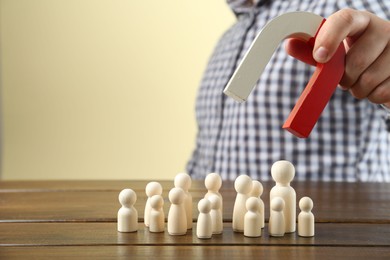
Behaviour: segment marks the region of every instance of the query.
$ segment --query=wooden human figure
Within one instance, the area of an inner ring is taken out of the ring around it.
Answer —
[[[252,189],[252,180],[249,176],[245,175],[241,175],[236,178],[234,185],[235,189],[237,193],[234,205],[233,212],[233,217],[232,221],[233,231],[236,232],[244,232],[244,219],[246,211],[246,201]]]
[[[169,193],[169,199],[171,203],[171,205],[168,214],[168,221],[167,225],[168,233],[171,235],[185,235],[187,232],[187,220],[185,208],[183,203],[185,195],[184,191],[180,188],[172,188]]]
[[[150,198],[150,203],[151,209],[149,217],[149,231],[152,232],[164,232],[164,227],[165,215],[163,209],[164,201],[162,196],[160,195],[155,195]]]
[[[296,193],[294,189],[290,186],[290,182],[292,181],[295,175],[295,169],[292,163],[286,160],[282,160],[274,163],[271,168],[271,174],[276,183],[276,185],[271,189],[270,194],[270,201],[276,197],[280,197],[284,200],[285,204],[284,210],[285,226],[285,233],[290,233],[295,232],[296,228]]]
[[[262,201],[261,196],[263,192],[263,186],[259,181],[255,180],[253,180],[252,183],[253,185],[252,190],[250,194],[251,197],[254,197],[259,198],[260,202],[259,215],[260,213],[261,221],[261,228],[264,228],[265,226],[265,209],[263,199]]]
[[[298,216],[298,235],[304,237],[311,237],[315,235],[315,219],[313,214],[311,211],[313,207],[313,202],[311,198],[307,197],[304,197],[300,199],[299,203],[299,207],[301,211]]]
[[[261,217],[259,213],[260,205],[260,199],[256,197],[251,197],[247,199],[246,203],[246,207],[247,211],[244,218],[244,236],[251,237],[260,237],[261,235],[261,227],[262,221]]]
[[[120,232],[133,232],[137,231],[138,227],[138,213],[134,206],[135,203],[137,199],[137,196],[135,192],[131,189],[125,189],[120,192],[119,197],[119,201],[122,206],[119,210],[117,216],[117,230]]]
[[[212,221],[210,213],[211,209],[211,204],[209,200],[207,199],[201,199],[198,204],[199,216],[198,214],[197,224],[197,228],[196,233],[198,238],[203,239],[208,239],[212,237]]]
[[[211,208],[210,214],[212,221],[212,233],[215,234],[221,234],[223,231],[223,218],[222,213],[220,209],[222,205],[222,204],[221,200],[219,196],[215,194],[212,195],[208,197],[209,202],[210,200]]]
[[[145,192],[147,196],[148,197],[145,205],[144,216],[144,223],[146,227],[149,227],[149,216],[151,211],[150,198],[155,195],[161,195],[163,190],[161,184],[157,182],[150,182],[146,185]]]
[[[284,236],[285,232],[285,219],[283,210],[285,206],[285,204],[284,200],[280,197],[276,197],[271,200],[270,209],[269,230],[269,232],[270,236],[281,237],[279,236]]]
[[[183,202],[186,214],[187,222],[187,229],[192,229],[193,216],[192,209],[193,205],[192,196],[189,192],[192,182],[191,177],[186,173],[180,173],[174,177],[174,186],[177,188],[182,188],[185,194]]]
[[[219,191],[222,185],[222,179],[220,175],[216,173],[210,173],[206,176],[205,181],[205,186],[208,191],[204,197],[204,198],[208,198],[214,194],[220,197],[221,201],[221,205],[220,210],[221,210],[221,214],[223,214],[223,198]]]

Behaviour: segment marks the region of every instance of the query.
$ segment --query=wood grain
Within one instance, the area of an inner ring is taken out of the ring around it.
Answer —
[[[105,189],[102,182],[93,182],[89,187],[87,182],[76,182],[68,181],[63,183],[55,181],[52,188],[48,188],[51,182],[32,182],[32,188],[28,188],[28,181],[18,185],[17,182],[0,182],[0,222],[92,222],[96,221],[105,222],[116,222],[116,214],[120,206],[117,197],[122,188],[116,189],[120,185],[124,187],[130,187],[137,191],[138,200],[135,206],[139,213],[140,221],[142,221],[146,197],[144,190],[147,181],[138,181],[128,182],[129,186],[124,185],[119,181],[110,181]],[[296,191],[298,200],[305,195],[312,198],[314,202],[314,211],[316,222],[325,223],[390,223],[390,209],[389,205],[390,197],[390,184],[370,183],[363,184],[355,183],[330,183],[296,182],[293,186]],[[232,182],[225,182],[221,191],[224,199],[224,222],[231,222],[235,193]],[[193,219],[197,219],[197,202],[207,193],[201,181],[194,181],[191,191],[194,200],[193,209]],[[266,220],[268,220],[269,212],[269,191],[273,184],[267,181],[264,185],[265,192],[262,197],[265,204]],[[167,198],[169,190],[172,186],[171,182],[163,181],[165,202],[164,211],[167,216],[170,203]]]
[[[11,260],[20,259],[37,259],[41,260],[50,259],[83,259],[87,260],[92,259],[149,259],[158,257],[158,259],[184,259],[193,260],[197,259],[201,260],[208,259],[297,259],[304,260],[341,259],[390,259],[390,247],[312,247],[302,246],[296,247],[286,246],[282,247],[272,246],[230,246],[221,248],[220,246],[114,246],[53,246],[51,247],[0,247],[0,259],[7,259]]]
[[[321,224],[316,224],[316,236],[312,238],[304,238],[300,237],[295,233],[287,234],[283,237],[276,238],[269,236],[267,226],[263,231],[261,238],[252,238],[244,237],[242,233],[237,233],[233,232],[230,224],[225,224],[223,234],[214,236],[210,239],[206,240],[196,238],[196,226],[184,236],[171,236],[166,231],[163,233],[151,233],[141,224],[139,224],[139,231],[132,233],[121,233],[116,231],[116,223],[0,223],[0,246],[39,246],[92,245],[180,245],[272,245],[286,246],[289,245],[301,246],[305,245],[318,246],[390,246],[390,226],[386,224],[380,224],[376,225],[368,224],[329,224],[325,223]]]
[[[0,181],[0,259],[129,259],[149,259],[154,256],[163,259],[241,259],[245,258],[284,259],[344,259],[348,258],[359,259],[390,259],[390,189],[390,184],[378,183],[336,183],[294,182],[292,185],[296,191],[298,200],[304,196],[310,196],[314,202],[314,212],[316,219],[316,235],[312,238],[301,238],[295,233],[279,238],[269,237],[266,227],[261,238],[248,238],[232,231],[230,222],[236,193],[233,187],[233,182],[224,182],[221,191],[224,198],[224,233],[209,240],[199,240],[195,234],[195,226],[184,236],[170,236],[167,232],[156,234],[149,233],[142,223],[143,212],[146,200],[144,189],[149,181]],[[118,195],[123,188],[132,188],[137,192],[138,198],[136,205],[140,216],[139,231],[134,233],[117,233],[116,228],[116,215],[119,208]],[[193,219],[197,218],[197,202],[207,193],[202,181],[194,181],[190,192],[194,198]],[[268,217],[269,191],[274,184],[270,182],[263,182],[264,193],[262,197],[266,206],[266,218]],[[170,202],[166,199],[169,189],[173,187],[172,181],[162,181],[165,201],[164,210],[167,216]]]

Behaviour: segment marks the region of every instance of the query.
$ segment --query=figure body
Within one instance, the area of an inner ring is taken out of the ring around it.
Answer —
[[[154,195],[161,195],[163,190],[161,184],[157,182],[150,182],[146,185],[145,192],[148,198],[145,205],[144,216],[144,223],[146,227],[149,227],[149,217],[151,210],[150,202],[150,198]]]
[[[138,230],[138,213],[134,206],[135,203],[137,199],[136,193],[131,189],[125,189],[120,192],[119,197],[119,201],[122,206],[118,211],[117,218],[117,230],[120,232],[134,232]]]
[[[155,195],[150,198],[150,202],[151,210],[149,218],[149,231],[152,232],[164,232],[164,227],[165,215],[163,209],[164,201],[161,195]]]
[[[184,191],[180,188],[174,188],[170,190],[169,195],[169,199],[171,203],[171,204],[168,215],[168,233],[171,235],[185,235],[187,232],[187,221],[186,212],[183,203],[185,195]]]
[[[251,197],[247,199],[246,203],[246,207],[247,211],[244,218],[244,236],[251,237],[260,237],[261,235],[261,227],[262,221],[261,217],[259,213],[260,205],[260,199],[255,197]]]
[[[271,202],[270,207],[269,231],[270,236],[281,237],[279,236],[284,236],[285,232],[285,217],[283,212],[285,205],[283,199],[279,197],[275,197]]]
[[[197,224],[197,228],[196,233],[198,238],[203,239],[208,239],[212,237],[212,221],[210,213],[211,208],[211,204],[209,200],[207,199],[201,199],[198,204],[199,216],[198,214]]]
[[[240,176],[236,178],[234,185],[235,189],[237,193],[234,205],[233,214],[233,218],[232,223],[234,233],[235,232],[244,232],[244,219],[246,211],[246,201],[252,189],[252,180],[249,176],[245,175],[240,175]]]
[[[192,213],[192,209],[193,205],[192,196],[189,192],[192,182],[191,178],[188,174],[184,173],[180,173],[175,177],[174,182],[174,187],[183,189],[184,193],[184,198],[183,203],[186,214],[187,222],[187,229],[192,229],[192,224],[193,220]]]
[[[299,207],[301,211],[298,216],[298,235],[304,237],[311,237],[315,235],[315,219],[313,214],[311,211],[313,207],[313,201],[308,197],[303,197],[299,202]]]
[[[295,175],[295,171],[294,167],[290,162],[283,160],[273,163],[271,170],[271,174],[276,183],[276,185],[271,189],[270,194],[270,202],[276,197],[280,197],[284,200],[285,206],[284,205],[285,231],[286,233],[290,233],[295,232],[296,228],[296,193],[294,189],[290,185],[290,183],[293,179]]]

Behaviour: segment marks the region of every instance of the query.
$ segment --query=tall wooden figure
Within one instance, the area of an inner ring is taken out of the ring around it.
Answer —
[[[222,203],[220,198],[218,195],[214,194],[210,196],[209,196],[208,200],[210,201],[211,207],[210,215],[212,220],[212,233],[215,234],[221,234],[223,231],[223,216],[221,210]]]
[[[148,198],[145,205],[144,216],[144,223],[146,227],[149,227],[149,219],[151,210],[150,199],[152,196],[157,195],[161,195],[163,190],[161,184],[157,182],[150,182],[146,185],[145,192]]]
[[[285,232],[290,233],[295,232],[296,228],[296,193],[294,189],[290,185],[290,183],[293,179],[295,175],[295,169],[292,163],[286,160],[282,160],[274,163],[271,168],[271,174],[276,183],[276,185],[271,189],[270,194],[270,203],[274,197],[281,197],[284,201],[285,205],[284,209],[285,227]]]
[[[213,195],[215,194],[216,195],[220,198],[221,202],[220,210],[222,215],[223,211],[223,198],[219,191],[222,185],[222,179],[220,175],[216,173],[210,173],[206,176],[205,181],[205,186],[208,191],[204,197],[204,198],[208,198]]]
[[[265,208],[264,203],[261,198],[261,196],[263,192],[263,186],[259,181],[255,180],[253,180],[252,183],[253,185],[252,190],[250,194],[251,197],[254,197],[259,198],[260,206],[258,211],[260,215],[261,221],[261,228],[264,228],[265,226]]]
[[[192,182],[191,177],[186,173],[179,173],[179,174],[175,176],[174,182],[174,186],[177,188],[182,188],[185,194],[183,204],[185,209],[187,221],[187,229],[192,229],[192,224],[193,220],[192,213],[192,209],[193,205],[192,196],[189,192]]]
[[[175,188],[171,189],[168,196],[171,203],[171,204],[168,215],[168,222],[167,226],[168,232],[171,235],[185,235],[187,232],[187,221],[185,208],[183,204],[185,195],[184,191],[180,188]]]
[[[133,232],[137,231],[138,227],[138,213],[136,209],[135,210],[134,205],[137,199],[136,193],[131,189],[125,189],[120,192],[119,197],[119,201],[122,206],[119,210],[117,216],[117,230],[120,232]]]
[[[233,219],[232,221],[233,231],[238,232],[244,232],[244,219],[246,211],[246,201],[252,189],[252,180],[249,176],[245,175],[241,175],[236,178],[236,179],[234,183],[234,186],[237,193],[234,205],[233,212]]]

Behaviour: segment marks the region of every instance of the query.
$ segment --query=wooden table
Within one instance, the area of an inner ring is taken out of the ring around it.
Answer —
[[[196,237],[197,202],[207,193],[202,181],[194,181],[191,190],[194,201],[194,229],[184,236],[171,236],[166,233],[150,233],[143,226],[143,211],[146,199],[144,191],[147,181],[1,181],[0,186],[0,259],[112,259],[121,258],[126,259],[149,258],[153,256],[159,259],[211,259],[215,258],[226,259],[238,258],[277,259],[345,259],[350,257],[370,259],[377,258],[390,259],[390,184],[370,183],[330,183],[296,182],[292,184],[296,191],[298,199],[304,196],[310,196],[314,202],[313,212],[316,218],[316,236],[312,238],[301,238],[295,233],[279,238],[268,237],[267,223],[261,238],[248,238],[231,230],[231,219],[235,193],[232,182],[224,182],[221,191],[224,198],[224,233],[207,240],[201,240]],[[118,195],[123,188],[131,188],[139,195],[136,205],[139,215],[139,231],[135,233],[119,233],[116,229],[116,215],[119,208]],[[269,215],[269,191],[273,185],[270,181],[264,184],[264,193],[262,197],[266,207],[266,221]],[[167,217],[169,206],[167,198],[168,190],[173,187],[173,182],[163,181],[165,203],[164,209]]]

